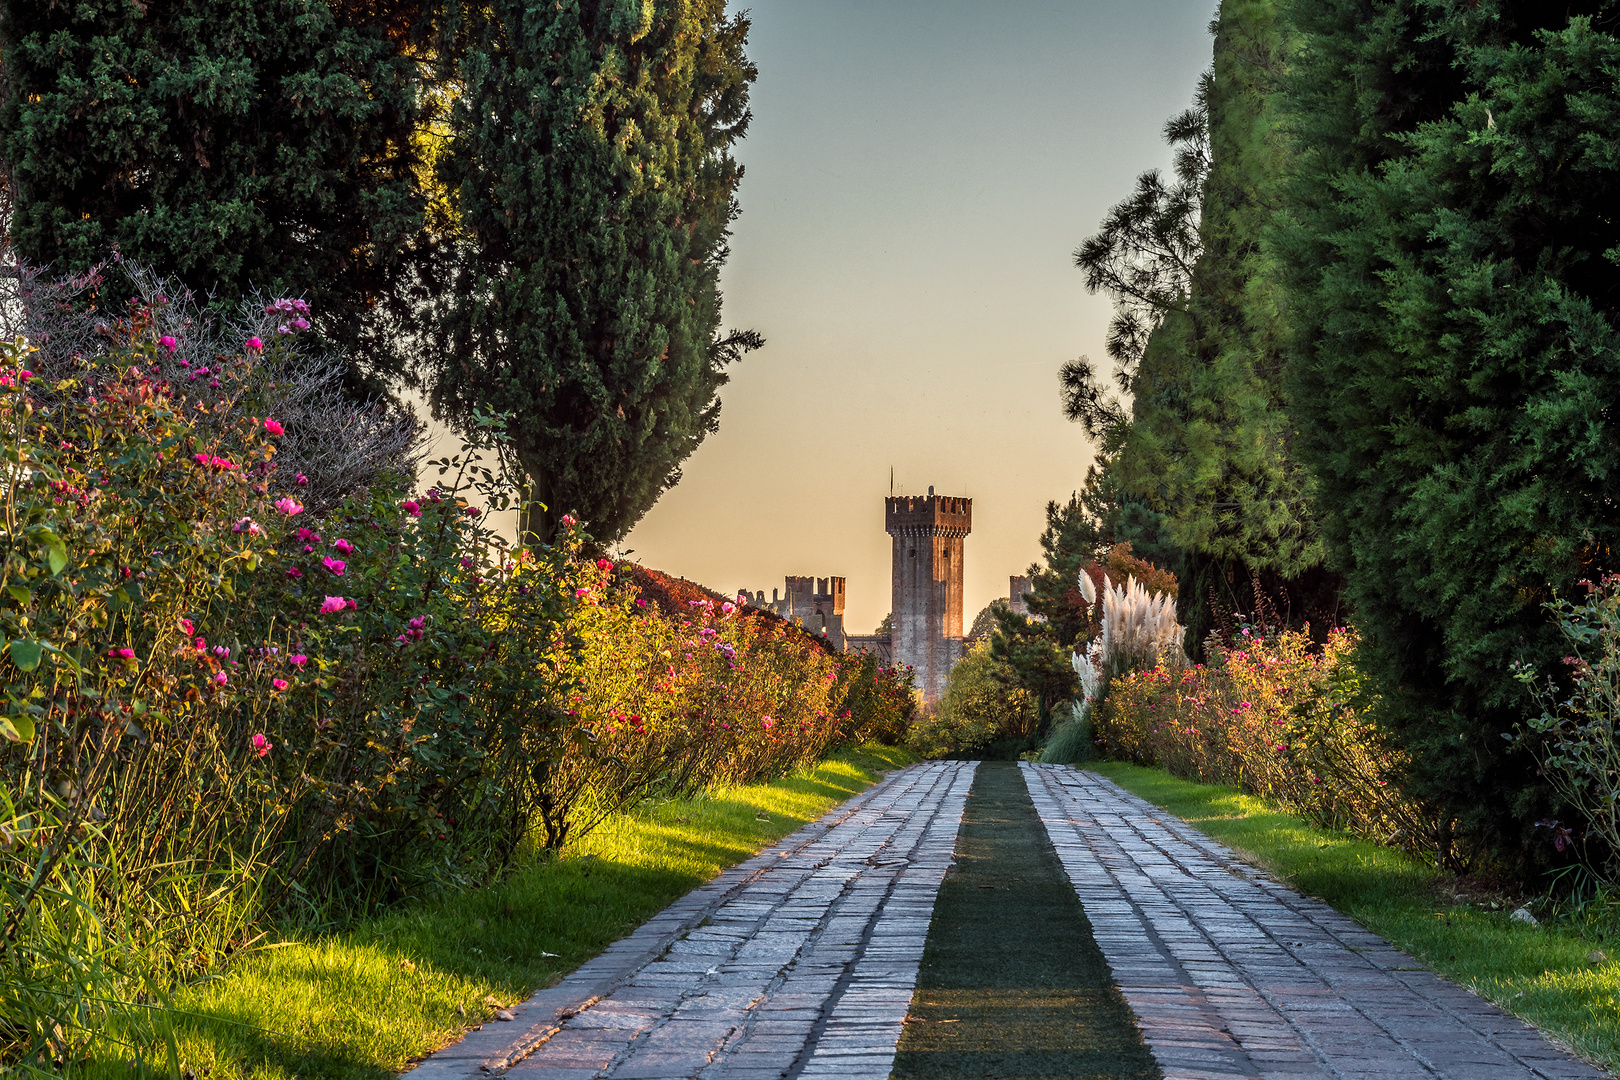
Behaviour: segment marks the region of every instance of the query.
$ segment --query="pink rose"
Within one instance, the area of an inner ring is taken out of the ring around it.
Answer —
[[[346,609],[347,605],[345,598],[338,596],[331,596],[329,595],[324,598],[319,610],[321,614],[330,614],[340,612]]]
[[[263,423],[264,430],[270,435],[274,437],[281,437],[284,433],[283,425],[271,418],[266,418]]]
[[[279,678],[273,678],[272,683],[273,689],[278,692],[284,691],[288,688],[289,684],[287,680]]]
[[[412,516],[420,516],[421,512],[421,507],[415,500],[405,500],[402,506],[406,513]]]
[[[257,352],[262,352],[264,345],[260,338],[254,336],[247,340],[244,347],[249,350]]]
[[[332,546],[338,551],[345,555],[352,554],[354,547],[345,539],[340,538],[334,542]]]
[[[303,575],[302,571],[297,567],[290,567],[286,572],[287,576],[294,579],[300,579]]]
[[[309,660],[306,654],[293,654],[288,657],[288,662],[293,666],[301,670]]]
[[[323,558],[323,565],[335,576],[343,576],[346,565],[345,561],[328,556]]]
[[[175,338],[171,336],[164,336],[159,339],[159,343],[171,356],[176,350],[177,346],[177,342]]]
[[[303,505],[289,497],[284,497],[275,502],[275,507],[284,514],[289,517],[294,516],[302,512],[304,509]]]
[[[228,681],[228,675],[223,671],[214,673],[213,680],[217,685],[222,686],[226,685]]]
[[[261,733],[255,735],[250,739],[250,744],[260,758],[267,756],[275,746]]]

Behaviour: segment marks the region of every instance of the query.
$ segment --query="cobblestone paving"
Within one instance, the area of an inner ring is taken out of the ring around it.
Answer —
[[[1338,912],[1274,882],[1195,829],[1097,775],[1066,767],[1024,764],[1023,773],[1036,809],[1085,908],[1099,945],[1167,1080],[1243,1077],[1289,1080],[1309,1078],[1455,1078],[1459,1080],[1601,1080],[1604,1074],[1557,1048],[1536,1031],[1455,984],[1449,983]]]
[[[975,764],[935,761],[903,769],[813,824],[689,895],[561,982],[518,1008],[518,1024],[491,1024],[418,1066],[410,1080],[454,1080],[508,1068],[511,1080],[555,1080],[683,1078],[887,1077],[909,1005],[939,883],[950,863]]]

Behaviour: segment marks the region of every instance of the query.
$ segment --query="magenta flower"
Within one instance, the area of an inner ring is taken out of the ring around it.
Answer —
[[[308,478],[302,473],[300,472],[296,474],[295,483],[300,486],[308,485]]]
[[[277,692],[285,691],[289,685],[287,680],[275,677],[272,681],[272,687]]]
[[[260,338],[253,336],[246,341],[244,347],[248,350],[258,352],[262,352],[264,345]]]
[[[217,685],[222,686],[226,685],[228,681],[228,675],[223,671],[214,673],[213,680]]]
[[[177,346],[177,342],[175,338],[171,336],[164,336],[159,339],[159,343],[171,356],[176,350]]]
[[[293,666],[301,670],[309,660],[306,654],[291,654],[288,658],[288,662]]]
[[[340,538],[333,543],[333,548],[345,555],[352,554],[354,547],[345,539]]]
[[[561,524],[566,527],[571,527],[577,523],[577,519],[571,515],[566,514],[561,517]]]
[[[464,513],[468,516],[475,517],[481,513],[479,507],[469,506],[465,508]]]
[[[289,517],[294,516],[302,512],[304,508],[303,505],[289,497],[283,497],[274,504],[277,509]]]
[[[350,610],[357,610],[357,601],[352,598],[346,599],[346,607]]]
[[[773,717],[765,716],[762,722],[762,726],[767,729],[773,728],[774,724]]]
[[[403,502],[402,507],[406,513],[412,516],[420,516],[421,512],[420,504],[413,500],[407,500]]]
[[[292,321],[292,327],[296,330],[301,330],[308,329],[310,325],[308,320],[300,316]]]
[[[303,575],[302,571],[297,567],[289,567],[286,573],[288,577],[295,579],[300,579]]]
[[[319,609],[321,614],[331,614],[343,611],[347,606],[345,598],[338,596],[332,596],[328,595],[324,599]]]
[[[251,737],[250,744],[260,758],[267,756],[274,747],[264,734],[260,733]]]
[[[345,561],[328,556],[323,558],[323,565],[335,576],[343,576],[346,565]]]
[[[189,638],[195,636],[195,631],[193,622],[186,618],[181,618],[178,622],[178,627],[185,636]]]
[[[132,648],[113,648],[108,651],[108,656],[113,658],[129,660],[134,658],[135,654]]]
[[[307,528],[300,527],[295,533],[296,539],[300,541],[313,541],[318,542],[322,539],[319,534]]]
[[[732,613],[735,609],[735,605],[729,601],[722,604],[722,611],[727,614]]]
[[[267,417],[263,423],[264,430],[270,435],[274,437],[281,437],[284,433],[284,429],[282,425],[273,419]]]
[[[590,592],[590,589],[581,587],[575,590],[575,594],[576,598],[586,597]]]

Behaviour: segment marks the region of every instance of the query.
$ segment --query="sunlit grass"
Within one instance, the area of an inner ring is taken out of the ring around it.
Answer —
[[[686,892],[869,786],[881,772],[914,760],[905,750],[868,746],[771,784],[713,791],[693,798],[659,802],[610,821],[560,858],[531,860],[493,887],[449,896],[359,924],[340,933],[288,939],[239,961],[222,977],[179,994],[174,1001],[179,1064],[207,1080],[377,1078],[396,1072],[491,1016],[494,1006],[510,1004],[553,982]],[[112,1072],[106,1061],[92,1072]]]
[[[1611,1071],[1620,1070],[1620,962],[1606,958],[1593,963],[1591,953],[1614,951],[1620,927],[1610,917],[1583,922],[1552,921],[1535,928],[1509,921],[1510,904],[1474,890],[1465,904],[1454,899],[1463,886],[1396,851],[1315,827],[1232,788],[1181,781],[1160,770],[1118,763],[1088,765],[1139,796],[1177,815],[1303,892],[1318,897],[1431,967],[1571,1046],[1583,1056]]]

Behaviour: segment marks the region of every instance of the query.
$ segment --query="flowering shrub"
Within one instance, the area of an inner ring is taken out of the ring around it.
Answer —
[[[1307,633],[1291,631],[1268,634],[1246,626],[1227,644],[1210,639],[1208,665],[1161,665],[1117,678],[1092,715],[1097,746],[1108,756],[1162,766],[1179,776],[1200,781],[1227,783],[1278,802],[1312,822],[1432,854],[1438,843],[1435,816],[1403,795],[1398,782],[1406,762],[1367,717],[1364,687],[1351,659],[1356,640],[1353,631],[1335,630],[1322,650],[1313,651]]]
[[[6,947],[0,950],[0,1059],[45,1063],[73,1056],[107,1011],[128,1008],[144,991],[202,972],[244,939],[265,910],[299,899],[342,911],[424,886],[484,877],[497,869],[528,828],[521,746],[545,742],[546,718],[523,707],[548,699],[553,673],[535,659],[560,647],[577,571],[565,547],[502,561],[454,497],[436,493],[419,519],[402,509],[405,478],[383,480],[318,523],[270,485],[279,421],[248,414],[231,390],[239,368],[201,399],[152,374],[152,356],[165,344],[133,340],[116,368],[96,370],[94,383],[36,377],[24,344],[0,345],[0,436],[4,437],[0,533],[0,910]]]
[[[1581,864],[1606,886],[1620,880],[1620,745],[1615,726],[1620,716],[1620,575],[1608,574],[1597,584],[1588,583],[1588,593],[1579,604],[1561,598],[1545,605],[1570,644],[1563,685],[1553,679],[1539,680],[1533,668],[1516,664],[1515,675],[1531,692],[1542,712],[1529,718],[1517,735],[1503,735],[1534,754],[1544,777],[1577,821],[1579,830],[1553,818],[1537,822],[1559,854],[1572,847]]]
[[[628,566],[618,573],[602,559],[598,578],[581,589],[585,606],[570,627],[581,648],[564,661],[573,684],[557,683],[567,696],[556,703],[573,724],[571,737],[536,769],[544,777],[539,806],[548,844],[556,846],[592,827],[610,813],[648,793],[679,794],[714,783],[751,783],[814,763],[839,744],[903,727],[911,709],[910,675],[879,667],[870,657],[830,652],[821,641],[780,619],[731,600],[714,599],[691,590],[682,610],[665,597],[650,604],[634,581],[647,583],[656,596],[670,579]]]

